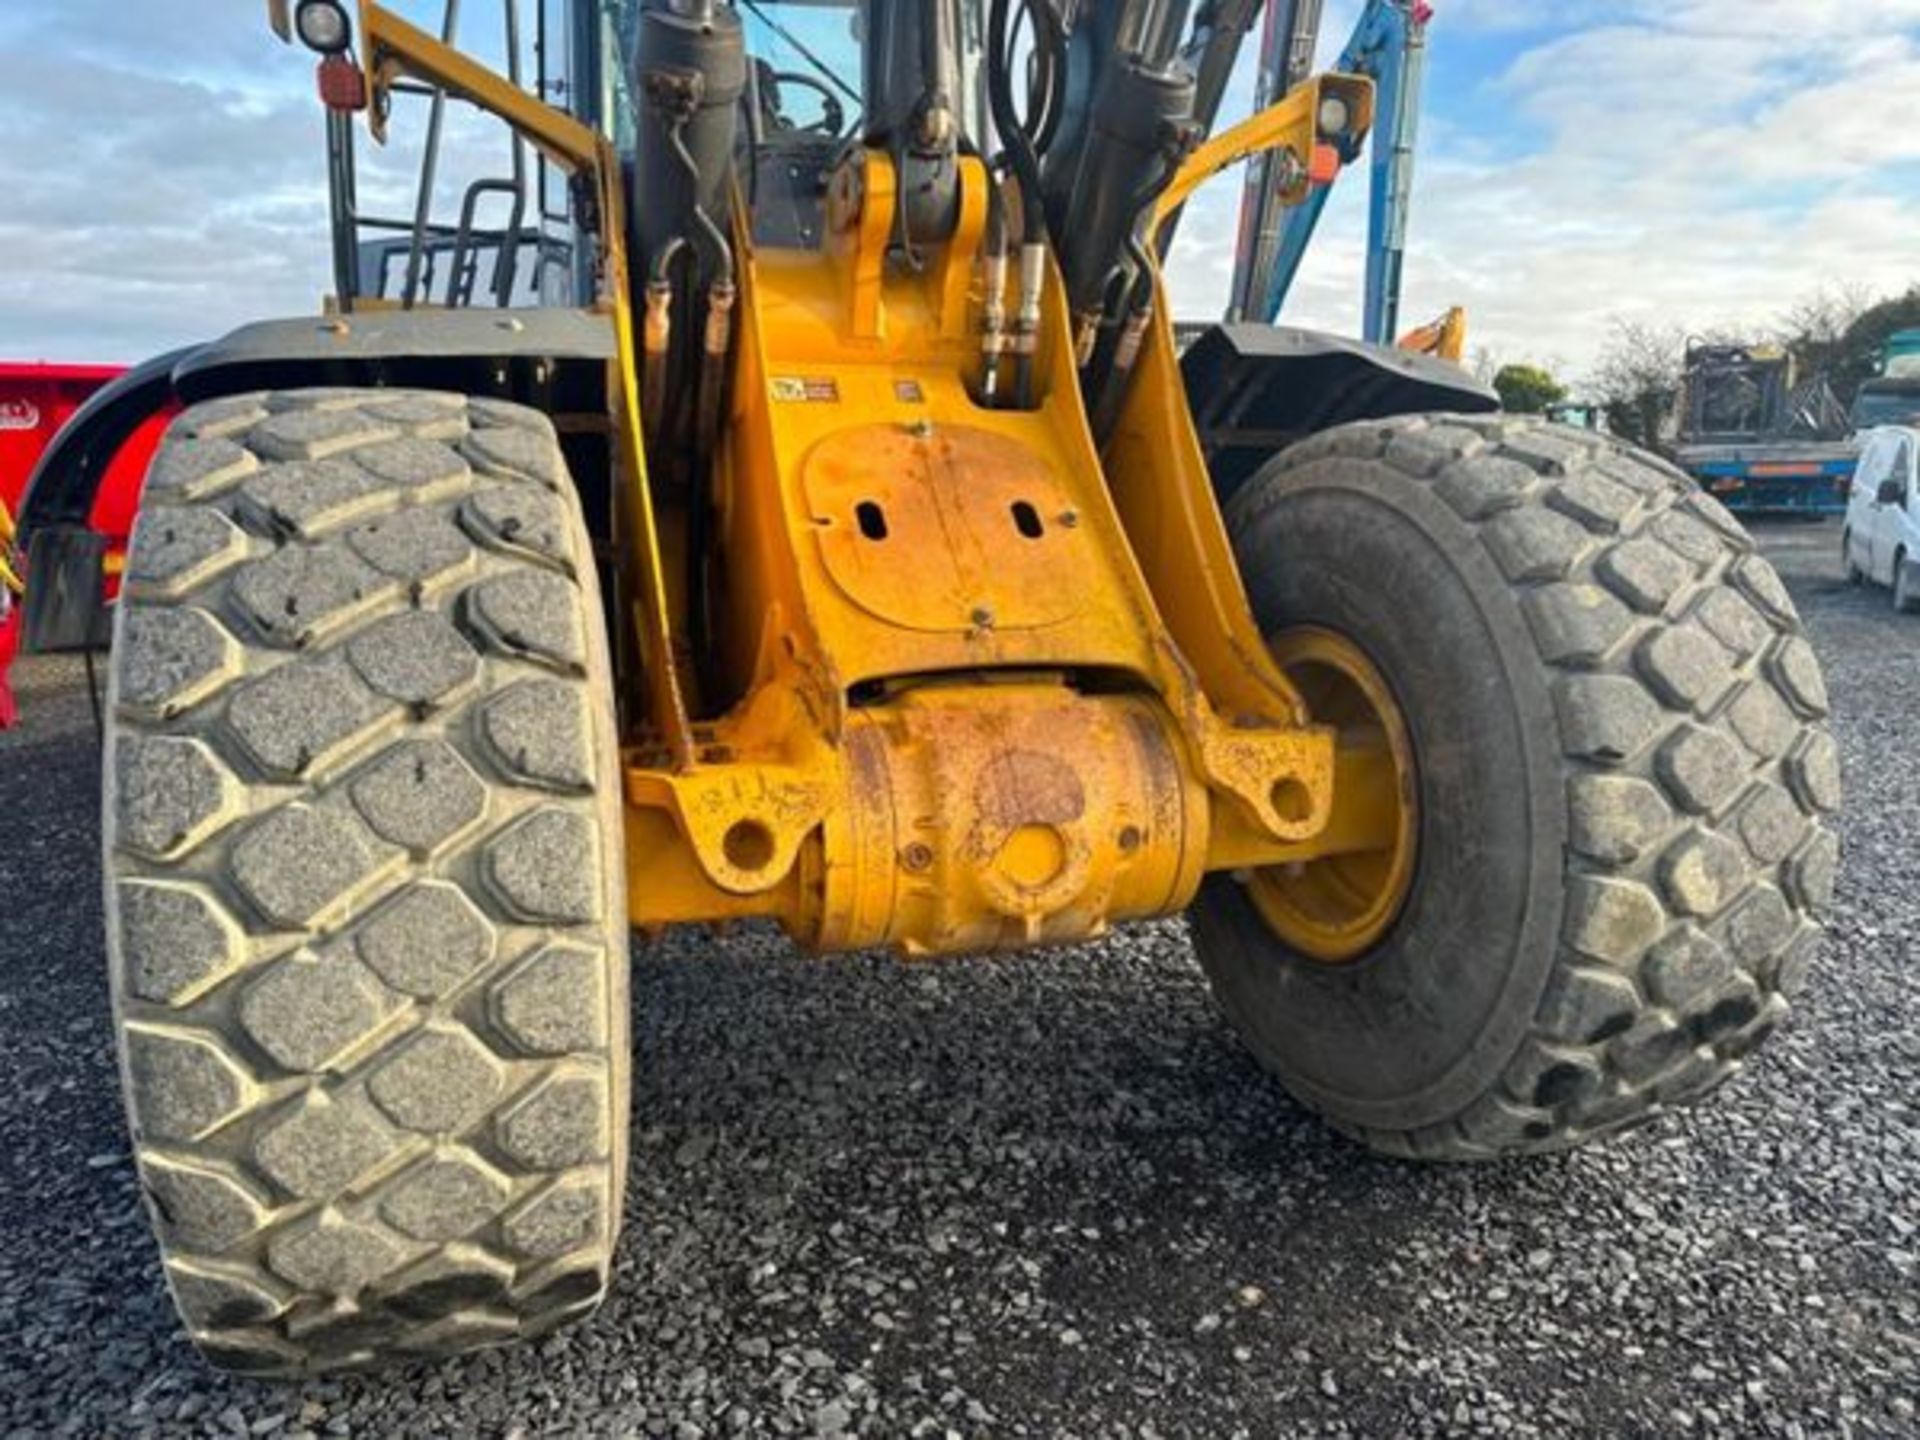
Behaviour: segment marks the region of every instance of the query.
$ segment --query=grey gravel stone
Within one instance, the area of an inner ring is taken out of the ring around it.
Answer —
[[[1710,1103],[1564,1157],[1474,1170],[1381,1162],[1314,1121],[1249,1059],[1221,1025],[1178,924],[1126,930],[1090,950],[913,966],[880,955],[809,963],[764,928],[681,934],[635,948],[636,1083],[627,1220],[611,1304],[590,1325],[520,1348],[373,1377],[323,1376],[273,1388],[217,1375],[191,1358],[156,1279],[138,1211],[143,1186],[181,1223],[241,1236],[286,1196],[245,1157],[249,1177],[84,1163],[127,1150],[97,956],[96,751],[79,664],[55,658],[21,667],[26,726],[0,736],[0,811],[21,817],[0,855],[9,936],[0,993],[0,1308],[12,1321],[0,1358],[0,1429],[29,1435],[238,1434],[270,1419],[326,1435],[811,1435],[817,1411],[838,1404],[865,1437],[1511,1436],[1904,1437],[1914,1433],[1920,1317],[1913,1084],[1920,1020],[1906,947],[1920,926],[1920,888],[1908,883],[1920,820],[1920,775],[1907,760],[1920,625],[1838,579],[1833,526],[1788,525],[1761,531],[1809,620],[1828,675],[1848,792],[1832,937],[1810,969],[1764,894],[1737,934],[1807,987],[1787,1024]],[[1680,960],[1663,939],[1636,971],[1651,998],[1689,1014],[1723,994],[1711,949]],[[400,1271],[421,1307],[505,1292],[514,1272],[474,1261],[453,1275]],[[1507,1078],[1543,1106],[1593,1076],[1540,1049]],[[1829,754],[1789,764],[1783,784],[1837,794],[1839,763]],[[190,1307],[276,1302],[176,1272]],[[520,1243],[570,1235],[564,1209],[515,1222]],[[1710,823],[1744,845],[1745,789]],[[356,1223],[412,1248],[378,1213],[379,1193]],[[1742,775],[1763,763],[1752,725],[1740,730]],[[1250,1311],[1235,1298],[1250,1283],[1272,1298]],[[405,1145],[433,1145],[375,1115]],[[525,1200],[483,1223],[506,1226]]]

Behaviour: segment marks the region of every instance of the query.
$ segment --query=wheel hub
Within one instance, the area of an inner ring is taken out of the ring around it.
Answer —
[[[1336,820],[1347,806],[1362,811],[1363,830],[1376,838],[1365,848],[1312,861],[1262,868],[1248,877],[1248,892],[1261,916],[1281,941],[1305,958],[1328,965],[1351,964],[1372,950],[1398,920],[1416,873],[1419,823],[1417,772],[1410,732],[1393,690],[1369,656],[1348,638],[1321,627],[1298,627],[1273,636],[1268,643],[1276,659],[1301,692],[1315,721],[1338,729],[1340,754],[1366,758],[1365,772],[1375,782],[1338,787],[1335,798]]]

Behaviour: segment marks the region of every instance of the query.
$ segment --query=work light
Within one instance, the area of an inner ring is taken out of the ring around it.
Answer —
[[[1338,95],[1328,94],[1321,99],[1318,115],[1318,123],[1321,134],[1332,137],[1341,137],[1347,133],[1352,121],[1352,110],[1346,99]]]
[[[350,47],[352,35],[351,21],[344,7],[336,0],[303,0],[295,12],[295,27],[302,42],[310,49],[324,55],[342,54]]]

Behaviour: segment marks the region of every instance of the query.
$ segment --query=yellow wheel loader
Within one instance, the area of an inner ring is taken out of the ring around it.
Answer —
[[[175,1298],[198,1346],[220,1366],[285,1375],[525,1339],[592,1311],[608,1287],[628,1154],[628,932],[759,919],[814,954],[885,946],[915,960],[1091,941],[1124,922],[1183,915],[1225,1015],[1292,1093],[1367,1146],[1415,1160],[1480,1160],[1554,1150],[1639,1123],[1720,1085],[1777,1026],[1806,970],[1835,881],[1838,777],[1820,672],[1785,591],[1742,529],[1671,467],[1604,437],[1501,416],[1488,392],[1442,361],[1264,325],[1218,327],[1177,353],[1162,262],[1185,205],[1209,175],[1258,154],[1297,204],[1359,152],[1373,107],[1366,81],[1324,75],[1238,127],[1215,125],[1226,78],[1260,5],[1148,0],[578,0],[470,44],[367,1],[278,0],[274,26],[317,53],[331,176],[335,292],[320,317],[260,324],[131,373],[37,477],[25,519],[33,635],[93,634],[85,495],[110,434],[165,402],[186,404],[151,472],[115,620],[105,790],[107,937],[136,1155]],[[405,127],[425,140],[413,214],[382,218],[362,197],[356,148]],[[505,127],[504,174],[451,183],[449,127],[480,114]]]

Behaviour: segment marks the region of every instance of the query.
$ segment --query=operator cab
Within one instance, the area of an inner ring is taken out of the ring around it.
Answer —
[[[817,249],[823,239],[825,199],[832,170],[859,135],[865,119],[865,8],[857,3],[780,3],[769,0],[742,8],[749,58],[747,120],[740,156],[755,244],[770,249]]]
[[[756,246],[772,249],[817,249],[823,239],[825,202],[831,173],[851,149],[871,137],[876,106],[871,104],[876,47],[884,54],[890,37],[873,33],[873,25],[896,26],[890,7],[871,7],[857,0],[757,0],[739,5],[750,63],[739,160]],[[961,135],[974,138],[986,132],[986,122],[978,81],[978,50],[964,38],[978,35],[978,5],[966,4],[953,69],[960,88],[971,97],[954,108]]]

